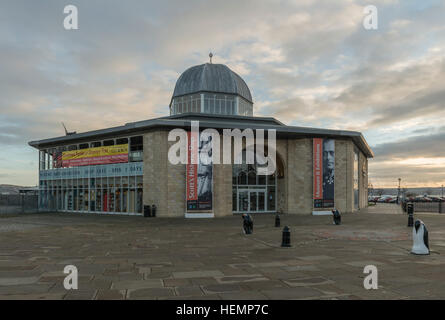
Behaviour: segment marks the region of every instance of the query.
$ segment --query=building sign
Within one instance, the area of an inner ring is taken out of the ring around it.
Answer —
[[[128,162],[128,144],[120,144],[122,145],[105,146],[83,149],[78,150],[66,151],[62,153],[62,166],[64,167],[83,166],[105,164],[119,163]]]
[[[213,183],[213,167],[211,161],[212,152],[211,135],[206,141],[199,141],[198,151],[194,152],[192,146],[197,144],[198,133],[188,132],[188,157],[186,167],[186,174],[187,212],[207,211],[211,211],[213,207],[212,205],[213,191],[212,187]]]
[[[331,139],[325,139],[313,138],[313,164],[314,188],[313,192],[314,208],[327,208],[334,207],[335,173],[335,140]]]
[[[105,165],[82,167],[60,168],[45,170],[40,170],[40,180],[50,180],[71,179],[96,178],[105,177],[134,176],[138,176],[143,175],[143,162],[130,162],[126,163],[122,163]]]

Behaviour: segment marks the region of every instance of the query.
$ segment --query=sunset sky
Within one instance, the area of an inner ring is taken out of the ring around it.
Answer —
[[[188,67],[208,62],[208,52],[214,52],[213,62],[226,64],[246,81],[254,98],[254,115],[274,117],[289,125],[361,131],[376,154],[369,164],[369,178],[375,188],[397,186],[399,176],[404,187],[440,187],[445,181],[445,2],[422,0],[323,1],[305,0],[283,1],[242,0],[206,1],[44,1],[2,0],[0,6],[0,184],[36,185],[38,177],[38,151],[27,145],[28,141],[64,135],[62,120],[70,131],[83,132],[166,115],[176,80]],[[68,31],[63,28],[64,7],[69,4],[76,5],[79,11],[79,29]],[[365,30],[363,8],[371,3],[378,8],[378,30]]]

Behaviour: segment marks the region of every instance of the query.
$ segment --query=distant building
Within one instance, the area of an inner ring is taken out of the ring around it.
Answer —
[[[19,190],[19,194],[36,195],[39,193],[39,189],[38,186],[34,186],[36,187],[28,187],[20,188]]]
[[[142,214],[145,206],[157,205],[157,217],[206,216],[225,216],[240,213],[274,213],[278,211],[290,214],[310,214],[314,211],[329,210],[335,206],[342,212],[352,212],[367,206],[368,160],[374,154],[360,132],[288,126],[271,117],[253,117],[253,100],[249,89],[244,80],[225,65],[207,63],[187,69],[178,79],[169,105],[170,116],[129,123],[125,125],[30,142],[40,152],[39,173],[39,208],[43,211],[64,211],[127,214]],[[276,129],[276,173],[268,176],[257,175],[258,164],[214,164],[205,168],[200,167],[191,175],[186,164],[172,165],[167,158],[169,148],[174,142],[168,142],[168,132],[175,128],[183,128],[189,131],[192,120],[198,120],[201,129],[214,128],[221,133],[223,129]]]

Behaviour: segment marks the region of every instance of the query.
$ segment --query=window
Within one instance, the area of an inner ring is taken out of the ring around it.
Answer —
[[[136,151],[143,150],[143,137],[141,136],[130,137],[130,151]]]
[[[89,144],[87,143],[82,143],[84,144],[79,144],[79,149],[85,149],[89,148]]]
[[[128,138],[118,138],[120,139],[116,139],[116,145],[124,144],[128,144]]]
[[[91,145],[91,147],[100,147],[101,146],[101,142],[99,141],[95,141],[97,142],[93,142],[89,145]]]
[[[39,168],[40,170],[44,170],[46,169],[45,162],[45,150],[40,150],[39,153]]]
[[[114,140],[106,140],[103,142],[103,146],[110,146],[114,145]]]
[[[210,113],[210,103],[208,98],[206,98],[205,101],[205,105],[204,112],[206,113]]]
[[[131,162],[143,161],[143,137],[141,136],[130,137],[130,140],[129,160]]]
[[[143,185],[142,168],[142,164],[128,163],[92,166],[86,171],[79,168],[63,168],[55,169],[53,173],[57,172],[62,174],[52,174],[50,179],[47,175],[41,175],[39,185],[39,209],[54,211],[72,211],[114,213],[137,214],[142,214]],[[125,174],[115,176],[117,171]]]

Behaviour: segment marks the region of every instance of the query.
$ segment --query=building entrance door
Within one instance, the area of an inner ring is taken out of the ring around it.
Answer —
[[[240,190],[238,191],[239,209],[240,211],[245,212],[249,211],[249,193],[248,191],[244,191]]]
[[[265,212],[266,208],[266,189],[248,190],[244,190],[240,189],[242,190],[238,190],[238,198],[239,210],[244,213],[245,212],[252,213],[261,212]]]

